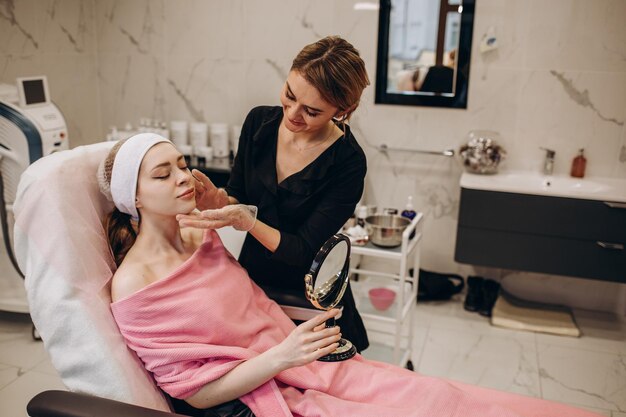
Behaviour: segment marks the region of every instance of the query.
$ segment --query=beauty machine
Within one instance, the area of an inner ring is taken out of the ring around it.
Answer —
[[[50,100],[46,76],[17,78],[16,84],[0,84],[0,220],[2,228],[3,243],[0,247],[0,310],[23,313],[29,312],[24,289],[23,276],[15,260],[11,242],[13,218],[12,209],[20,176],[28,166],[40,158],[57,151],[69,148],[66,123],[60,111]]]

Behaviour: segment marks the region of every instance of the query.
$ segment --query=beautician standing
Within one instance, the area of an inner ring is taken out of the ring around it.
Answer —
[[[194,170],[194,175],[202,181],[208,200],[218,201],[211,204],[198,204],[199,209],[226,207],[219,210],[208,210],[199,215],[180,216],[180,225],[215,228],[230,225],[248,232],[238,260],[258,285],[295,290],[304,295],[304,278],[316,253],[328,238],[337,232],[352,214],[363,192],[367,160],[346,122],[357,107],[363,90],[369,83],[364,63],[356,49],[341,37],[332,36],[306,46],[295,58],[280,96],[282,107],[257,107],[250,111],[243,125],[236,157],[226,190],[218,190],[200,173]],[[352,292],[348,289],[344,297],[342,318],[338,321],[343,335],[361,351],[368,346],[367,334],[355,306]],[[256,222],[243,205],[257,206],[258,210]]]

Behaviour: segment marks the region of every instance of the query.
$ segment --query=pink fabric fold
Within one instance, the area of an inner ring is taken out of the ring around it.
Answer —
[[[137,353],[160,387],[174,397],[185,399],[206,384],[219,378],[242,362],[263,352],[282,341],[296,327],[278,305],[266,297],[262,290],[250,280],[245,270],[227,253],[215,231],[205,233],[205,241],[194,255],[168,276],[111,305],[112,312],[128,346]],[[240,399],[259,417],[301,416],[306,417],[400,417],[591,417],[595,414],[563,405],[420,375],[398,367],[367,360],[359,355],[350,360],[338,363],[315,362],[308,365],[287,370]]]

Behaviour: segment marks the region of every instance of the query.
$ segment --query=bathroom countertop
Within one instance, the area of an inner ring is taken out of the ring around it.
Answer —
[[[462,174],[460,184],[462,188],[469,189],[515,193],[571,198],[606,201],[611,202],[626,203],[626,179],[603,177],[595,177],[575,178],[563,175],[547,175],[526,171],[503,171],[493,175],[483,175],[467,173]]]

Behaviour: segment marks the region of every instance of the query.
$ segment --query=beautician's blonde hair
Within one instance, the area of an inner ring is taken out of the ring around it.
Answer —
[[[107,215],[104,221],[104,227],[114,256],[115,264],[119,267],[128,252],[136,241],[137,233],[135,226],[131,221],[131,215],[120,212],[116,207],[112,212]],[[110,191],[110,186],[114,161],[118,151],[122,145],[127,140],[120,140],[112,147],[103,164],[102,180],[106,183],[104,184]]]
[[[323,99],[339,109],[339,114],[343,116],[340,120],[348,120],[355,109],[358,107],[363,90],[370,84],[364,63],[358,51],[350,43],[338,36],[328,36],[304,47],[293,60],[291,70],[297,72],[318,90]]]

